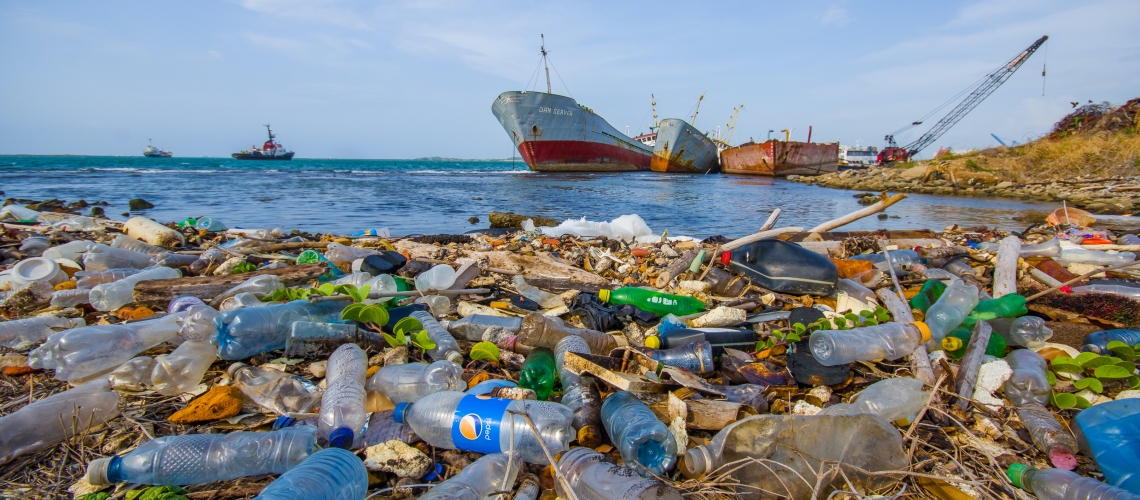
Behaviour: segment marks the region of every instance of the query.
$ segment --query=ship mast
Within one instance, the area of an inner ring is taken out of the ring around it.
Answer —
[[[695,122],[697,115],[699,112],[699,107],[706,93],[702,93],[698,100],[698,102],[695,108],[694,113],[690,121],[690,125],[695,126]]]
[[[274,138],[269,124],[266,124],[268,134],[269,138],[269,141],[272,142]]]
[[[544,46],[544,34],[539,34],[542,39],[541,52],[543,58],[543,62],[545,71],[548,93],[552,93],[551,83],[549,75],[549,69],[547,65],[547,53]]]
[[[651,93],[651,104],[653,112],[654,125],[652,130],[656,130],[659,126],[658,117],[656,109],[656,105],[655,96]]]

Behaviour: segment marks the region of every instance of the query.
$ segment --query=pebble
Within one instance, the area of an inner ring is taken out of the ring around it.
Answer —
[[[409,478],[418,479],[422,477],[431,469],[432,459],[421,451],[398,440],[391,440],[380,444],[366,448],[364,464],[367,469],[374,472],[388,472],[402,478]]]
[[[676,290],[679,293],[687,295],[693,295],[699,293],[706,293],[712,289],[712,284],[704,281],[688,280],[683,280],[678,283]]]
[[[791,412],[792,415],[815,415],[822,411],[822,408],[811,404],[805,401],[801,400],[796,402]]]

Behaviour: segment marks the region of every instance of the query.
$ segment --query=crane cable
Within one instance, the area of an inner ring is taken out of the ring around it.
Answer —
[[[1043,80],[1042,85],[1042,96],[1045,96],[1046,76],[1047,56],[1049,43],[1046,39],[1045,45],[1044,58],[1043,63],[1042,76]]]

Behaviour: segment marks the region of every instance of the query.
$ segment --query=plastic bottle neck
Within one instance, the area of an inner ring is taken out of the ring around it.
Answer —
[[[712,458],[706,447],[702,445],[698,446],[687,451],[680,462],[679,468],[683,475],[689,478],[694,479],[702,477],[712,470]]]

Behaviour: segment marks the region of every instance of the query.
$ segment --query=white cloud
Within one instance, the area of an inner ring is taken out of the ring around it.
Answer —
[[[822,14],[821,23],[826,26],[831,25],[844,26],[853,20],[844,8],[837,6],[831,6]]]

